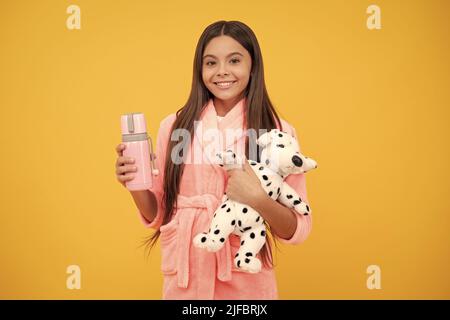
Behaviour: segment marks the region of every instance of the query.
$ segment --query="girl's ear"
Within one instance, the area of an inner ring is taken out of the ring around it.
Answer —
[[[258,138],[257,143],[259,146],[264,147],[265,147],[272,142],[272,136],[270,132],[266,132]]]

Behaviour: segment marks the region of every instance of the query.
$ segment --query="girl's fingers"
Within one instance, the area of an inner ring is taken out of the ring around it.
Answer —
[[[116,166],[121,166],[125,164],[132,164],[134,163],[134,159],[130,157],[125,157],[122,156],[118,157],[118,158],[116,162]]]
[[[123,183],[129,181],[133,180],[135,176],[134,174],[128,174],[126,175],[118,175],[117,178],[119,181]]]
[[[123,157],[123,151],[126,147],[126,144],[121,143],[116,146],[116,150],[118,157],[116,161],[116,178],[121,184],[125,186],[125,183],[134,179],[135,175],[134,172],[138,171],[137,170],[136,166],[133,165],[135,159],[128,157]]]
[[[123,150],[127,147],[123,144],[120,144],[116,146],[116,151],[119,156],[123,156],[122,155]]]
[[[121,166],[118,166],[116,170],[116,174],[121,175],[130,172],[135,172],[137,171],[137,167],[132,165],[125,165]]]

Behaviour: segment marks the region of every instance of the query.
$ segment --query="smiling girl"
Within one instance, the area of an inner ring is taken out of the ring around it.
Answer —
[[[300,215],[269,197],[263,189],[259,180],[252,170],[242,169],[227,171],[213,163],[176,163],[173,157],[180,141],[173,139],[175,130],[183,129],[190,134],[191,139],[185,139],[180,143],[189,151],[178,154],[184,159],[191,159],[197,152],[204,153],[209,142],[198,132],[195,122],[200,122],[203,130],[212,128],[223,134],[228,130],[243,131],[240,135],[220,146],[221,150],[232,149],[239,155],[259,162],[259,151],[255,156],[249,152],[249,145],[255,144],[256,137],[246,134],[247,130],[268,130],[277,128],[296,137],[295,129],[284,120],[279,118],[269,98],[265,85],[263,64],[260,47],[253,31],[244,23],[237,21],[218,21],[207,27],[202,34],[197,45],[194,58],[192,88],[186,104],[175,113],[169,115],[161,121],[158,133],[155,159],[160,173],[155,179],[152,189],[141,191],[130,191],[145,226],[157,230],[148,240],[150,249],[160,237],[162,261],[160,266],[164,277],[162,299],[278,299],[276,280],[272,262],[271,237],[284,243],[295,244],[303,242],[311,232],[311,216]],[[233,259],[240,245],[240,239],[232,233],[222,249],[215,253],[200,250],[192,245],[192,239],[197,234],[208,230],[212,216],[220,203],[224,193],[231,199],[248,205],[260,213],[267,227],[266,242],[259,254],[263,264],[261,272],[254,274],[242,272],[234,266]],[[118,155],[116,166],[117,180],[123,184],[134,177],[133,159],[122,157],[124,145],[120,144],[116,148]],[[284,180],[308,203],[304,174],[292,174]]]

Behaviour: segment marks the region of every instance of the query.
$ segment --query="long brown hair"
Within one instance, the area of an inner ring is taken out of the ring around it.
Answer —
[[[206,46],[213,38],[224,35],[230,36],[242,45],[250,54],[252,61],[252,67],[250,81],[245,91],[247,111],[246,116],[247,129],[254,129],[258,135],[262,129],[268,130],[277,128],[276,121],[282,131],[281,122],[268,96],[265,83],[262,55],[256,36],[248,26],[238,21],[225,21],[221,20],[209,25],[203,32],[198,42],[194,56],[192,86],[188,100],[184,106],[176,112],[176,119],[171,129],[170,136],[174,129],[186,129],[193,137],[194,131],[194,122],[199,120],[203,108],[213,96],[202,81],[202,57]],[[162,224],[166,224],[171,221],[179,192],[180,183],[184,168],[184,162],[177,164],[172,161],[166,161],[164,169],[164,180],[162,206],[164,212]],[[271,251],[271,242],[268,236],[266,243],[262,248],[260,253],[264,266],[274,266]],[[158,230],[144,241],[150,252],[160,235],[160,231]],[[173,147],[180,142],[169,139],[167,148],[166,159],[170,159]],[[246,134],[245,151],[247,159],[259,161],[260,152],[256,152],[257,159],[250,159],[249,154],[249,136]],[[269,225],[265,223],[268,231],[267,235],[271,234]]]

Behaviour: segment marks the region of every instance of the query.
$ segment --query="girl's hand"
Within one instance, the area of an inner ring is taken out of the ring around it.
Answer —
[[[228,181],[226,191],[227,196],[232,200],[251,206],[253,208],[255,208],[257,203],[268,196],[262,187],[259,179],[250,166],[248,162],[244,157],[243,169],[234,169],[227,171],[228,175]]]
[[[118,157],[115,164],[116,172],[116,177],[119,182],[125,187],[125,182],[132,180],[135,176],[134,172],[136,172],[137,168],[134,164],[135,159],[128,157],[123,157],[123,150],[127,147],[123,144],[116,145],[116,150]],[[156,159],[156,156],[153,152],[150,156]]]

